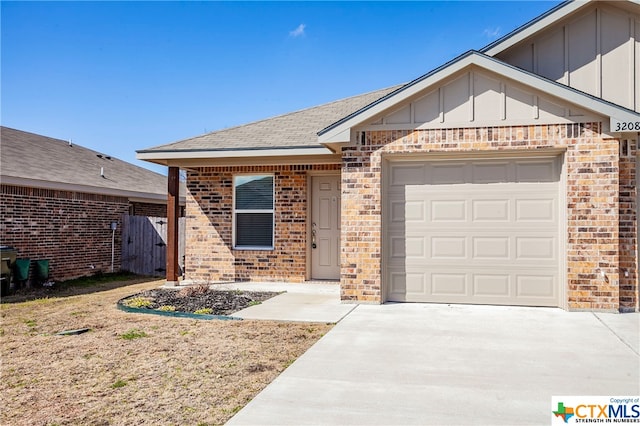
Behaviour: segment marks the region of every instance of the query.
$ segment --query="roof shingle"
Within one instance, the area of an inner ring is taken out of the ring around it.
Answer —
[[[147,195],[161,195],[166,197],[167,189],[167,177],[146,169],[66,141],[5,127],[0,127],[0,175],[5,182],[8,177],[27,179],[64,184],[79,185],[98,188],[100,193],[107,193],[112,190],[140,193],[140,197]],[[104,177],[101,176],[101,168],[104,172]]]
[[[388,94],[402,86],[396,86],[384,89],[302,110],[214,132],[172,143],[137,151],[139,153],[190,151],[228,150],[304,147],[316,147],[321,146],[318,142],[317,132],[337,121]]]

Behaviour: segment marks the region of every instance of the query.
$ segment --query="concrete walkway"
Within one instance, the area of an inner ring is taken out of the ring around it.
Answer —
[[[249,283],[238,283],[215,285],[215,289],[236,289],[246,291],[284,291],[284,293],[254,306],[249,307],[234,313],[233,316],[245,319],[310,322],[336,323],[342,319],[358,305],[354,304],[341,304],[339,284],[332,282],[278,283],[261,283],[251,282]]]
[[[640,391],[639,314],[600,314],[562,311],[561,309],[427,304],[387,304],[378,306],[359,305],[243,409],[229,421],[228,425],[377,424],[381,425],[418,424],[446,425],[471,424],[551,424],[552,396],[591,395],[638,395]]]

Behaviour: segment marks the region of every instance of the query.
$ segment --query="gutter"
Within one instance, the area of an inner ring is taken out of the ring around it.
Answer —
[[[334,153],[324,146],[291,146],[293,147],[257,148],[246,148],[238,149],[234,148],[212,149],[164,149],[142,150],[136,151],[136,158],[142,160],[192,159],[225,158],[266,157],[292,156],[330,155]]]

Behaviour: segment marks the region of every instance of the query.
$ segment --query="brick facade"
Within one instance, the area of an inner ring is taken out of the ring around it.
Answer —
[[[159,203],[149,203],[137,202],[129,201],[129,215],[135,216],[158,217],[167,217],[167,202]],[[178,213],[179,217],[185,217],[185,206],[181,203]]]
[[[389,131],[366,131],[362,143],[342,148],[342,165],[208,167],[189,172],[186,213],[187,219],[186,276],[189,281],[204,282],[258,280],[301,282],[307,275],[308,175],[315,170],[341,170],[342,179],[341,244],[341,296],[343,300],[379,304],[385,300],[382,278],[382,221],[383,159],[394,154],[418,154],[443,153],[480,152],[498,155],[505,152],[563,151],[565,177],[561,185],[566,185],[566,256],[564,260],[566,282],[560,287],[567,309],[574,310],[628,311],[637,310],[638,290],[636,264],[636,148],[634,143],[621,158],[619,140],[601,134],[601,123],[582,124]],[[275,177],[275,249],[266,251],[232,249],[233,175],[241,173],[273,173]]]
[[[112,232],[109,225],[113,222],[118,222],[118,229],[115,235],[115,270],[120,270],[121,239],[120,241],[121,217],[129,211],[129,203],[127,198],[57,190],[2,185],[0,191],[2,195],[0,202],[0,244],[14,247],[18,252],[18,258],[28,258],[32,260],[48,259],[50,278],[57,281],[93,274],[97,272],[111,272]]]
[[[619,199],[619,235],[620,277],[620,311],[631,312],[637,309],[639,301],[638,276],[636,265],[638,251],[637,242],[637,222],[636,175],[637,146],[634,140],[628,140],[628,152],[620,156]]]
[[[567,204],[567,272],[566,303],[570,310],[626,311],[635,309],[638,296],[636,264],[635,167],[635,145],[632,153],[620,161],[619,141],[602,136],[599,123],[464,129],[389,131],[367,131],[363,144],[343,148],[342,192],[342,299],[378,303],[383,300],[381,276],[382,262],[381,209],[382,159],[385,155],[405,153],[425,154],[438,152],[453,154],[466,151],[494,152],[499,156],[501,151],[524,151],[559,148],[565,149]]]
[[[163,217],[167,217],[167,206],[166,202],[161,204],[147,203],[135,202],[131,202],[129,209],[129,214],[133,216],[140,216]]]
[[[288,166],[207,167],[188,172],[186,210],[186,258],[185,271],[187,279],[196,282],[244,281],[285,281],[300,282],[306,279],[308,189],[307,184],[307,173],[318,170],[339,170],[339,165],[296,165]],[[233,175],[247,173],[266,173],[274,175],[275,195],[275,217],[274,250],[233,250],[232,222],[233,208]]]

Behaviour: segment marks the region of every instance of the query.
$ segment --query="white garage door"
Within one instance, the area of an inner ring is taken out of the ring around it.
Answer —
[[[559,158],[413,162],[388,162],[385,197],[385,281],[388,301],[398,301],[543,306],[558,306],[561,243],[559,237],[559,187],[561,163]]]

